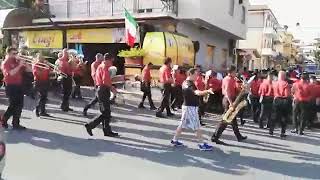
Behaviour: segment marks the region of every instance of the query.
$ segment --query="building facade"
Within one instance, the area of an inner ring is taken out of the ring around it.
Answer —
[[[248,14],[248,23],[247,40],[240,40],[238,44],[238,49],[253,49],[257,51],[261,56],[260,58],[250,59],[248,64],[251,70],[256,69],[266,69],[273,66],[277,56],[279,55],[275,47],[276,42],[280,40],[278,36],[277,31],[280,26],[275,16],[272,11],[268,6],[264,5],[254,5],[249,7]]]
[[[116,50],[120,49],[125,47],[121,38],[123,34],[124,24],[124,10],[125,8],[133,14],[140,26],[140,42],[143,43],[144,33],[152,31],[167,31],[179,34],[187,37],[194,41],[196,53],[195,63],[202,65],[206,68],[214,67],[219,70],[224,69],[229,65],[234,63],[234,51],[237,40],[246,38],[247,20],[248,0],[184,0],[82,0],[36,0],[42,2],[49,8],[46,12],[47,16],[40,18],[34,18],[31,25],[20,27],[5,27],[4,30],[9,31],[12,37],[15,32],[24,32],[14,39],[31,44],[30,38],[22,37],[25,35],[36,37],[42,35],[47,37],[39,37],[37,40],[33,39],[32,42],[44,43],[43,45],[30,47],[31,48],[49,48],[58,49],[67,46],[73,48],[75,44],[94,44],[97,51],[106,47],[100,44],[118,44]],[[84,39],[75,38],[81,33],[90,36],[91,38]],[[98,34],[100,37],[91,42],[92,37],[90,33]],[[47,43],[46,40],[55,40],[55,42]],[[88,56],[91,58],[95,52],[91,52]],[[73,33],[69,31],[73,29]]]

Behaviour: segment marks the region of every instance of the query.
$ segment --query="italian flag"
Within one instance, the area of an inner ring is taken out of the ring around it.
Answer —
[[[131,47],[133,47],[136,40],[137,30],[138,25],[133,16],[125,9],[125,25],[126,39],[126,43]]]

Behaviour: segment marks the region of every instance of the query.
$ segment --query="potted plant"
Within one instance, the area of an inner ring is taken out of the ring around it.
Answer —
[[[143,49],[136,47],[135,47],[128,50],[123,50],[118,53],[118,56],[121,57],[125,58],[125,64],[128,65],[138,65],[142,66],[143,64],[143,58],[145,54],[145,51]]]

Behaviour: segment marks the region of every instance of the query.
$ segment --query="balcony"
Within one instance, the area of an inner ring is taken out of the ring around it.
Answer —
[[[262,48],[261,55],[264,56],[269,56],[276,57],[278,53],[273,49],[271,48]]]
[[[103,18],[116,18],[123,17],[125,8],[136,16],[138,17],[141,16],[159,16],[163,15],[170,16],[177,16],[178,4],[178,0],[107,0],[50,0],[50,10],[52,14],[56,16],[57,19],[91,19],[89,18],[95,19],[100,17]]]
[[[277,34],[274,28],[272,27],[265,27],[263,32],[265,36],[267,36],[271,38],[277,38]]]

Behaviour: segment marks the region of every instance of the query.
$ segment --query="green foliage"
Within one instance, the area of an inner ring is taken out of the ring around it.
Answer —
[[[143,57],[145,55],[145,51],[143,49],[136,47],[134,48],[129,49],[131,50],[123,50],[118,53],[119,58],[120,57],[125,57],[123,58],[130,57]]]

